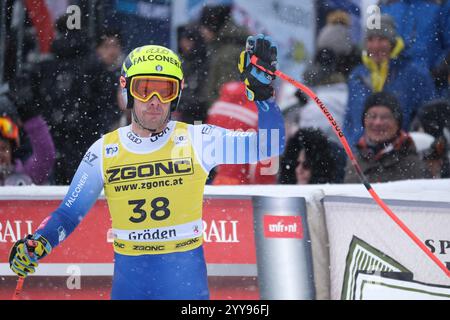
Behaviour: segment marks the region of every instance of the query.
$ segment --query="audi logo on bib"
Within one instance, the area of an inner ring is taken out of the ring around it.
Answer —
[[[142,139],[141,139],[133,134],[132,132],[128,132],[127,135],[128,139],[137,144],[141,144],[142,143]]]

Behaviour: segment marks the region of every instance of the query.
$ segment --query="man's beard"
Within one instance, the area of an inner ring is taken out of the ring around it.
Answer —
[[[170,119],[171,112],[169,111],[165,119],[158,124],[153,125],[153,127],[151,128],[145,124],[141,120],[137,115],[134,108],[132,110],[132,115],[134,122],[135,122],[143,129],[148,131],[152,134],[156,134],[160,132],[162,130],[160,129],[158,132],[158,128],[163,128],[165,127]]]

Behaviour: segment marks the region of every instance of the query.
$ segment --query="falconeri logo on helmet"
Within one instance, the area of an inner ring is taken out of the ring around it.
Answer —
[[[167,62],[174,65],[179,68],[181,68],[181,66],[179,62],[171,56],[162,55],[158,54],[154,55],[152,54],[148,54],[150,55],[146,55],[138,57],[133,59],[133,65],[135,65],[143,62],[154,61],[160,61]]]
[[[160,65],[158,65],[155,67],[156,71],[162,71],[163,69],[164,68]]]

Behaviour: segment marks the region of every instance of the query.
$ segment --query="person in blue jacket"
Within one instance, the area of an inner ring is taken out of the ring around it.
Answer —
[[[360,120],[362,115],[364,102],[367,97],[373,93],[385,91],[394,94],[399,101],[403,115],[403,129],[408,132],[412,121],[419,108],[425,103],[436,96],[434,84],[429,71],[414,64],[407,58],[401,55],[404,48],[403,39],[397,35],[394,22],[391,17],[382,14],[380,28],[367,29],[365,40],[365,49],[362,54],[362,64],[356,67],[351,73],[348,80],[349,92],[349,97],[344,119],[344,133],[352,148],[357,143],[363,132],[363,128]]]
[[[421,64],[430,69],[443,58],[443,41],[445,30],[443,30],[441,25],[442,19],[442,9],[440,1],[432,0],[403,0],[387,1],[385,0],[380,3],[381,14],[386,14],[392,17],[396,24],[398,34],[402,37],[405,44],[405,54],[416,63]]]
[[[418,64],[422,64],[427,68],[431,70],[437,65],[441,63],[446,54],[450,49],[450,38],[449,31],[450,17],[448,16],[450,5],[448,0],[441,1],[435,0],[382,0],[380,3],[381,14],[386,14],[392,17],[396,24],[398,33],[405,42],[405,50],[404,54]]]
[[[438,97],[443,98],[448,98],[449,87],[448,76],[448,66],[450,62],[450,0],[382,0],[380,4],[381,13],[390,15],[396,23],[398,34],[401,36],[405,43],[404,55],[413,61],[414,64],[424,67],[431,71],[435,84]]]

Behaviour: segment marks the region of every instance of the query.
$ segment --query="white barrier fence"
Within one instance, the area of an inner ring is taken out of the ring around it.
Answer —
[[[363,185],[350,185],[264,186],[205,186],[205,197],[239,196],[305,197],[307,210],[307,226],[311,241],[312,261],[304,262],[312,264],[316,299],[373,299],[379,298],[414,299],[450,299],[450,279],[422,251],[387,215],[370,197]],[[439,180],[420,180],[373,184],[374,189],[393,211],[434,253],[443,263],[450,267],[450,178]],[[0,200],[58,200],[63,198],[68,188],[51,186],[0,187]]]

